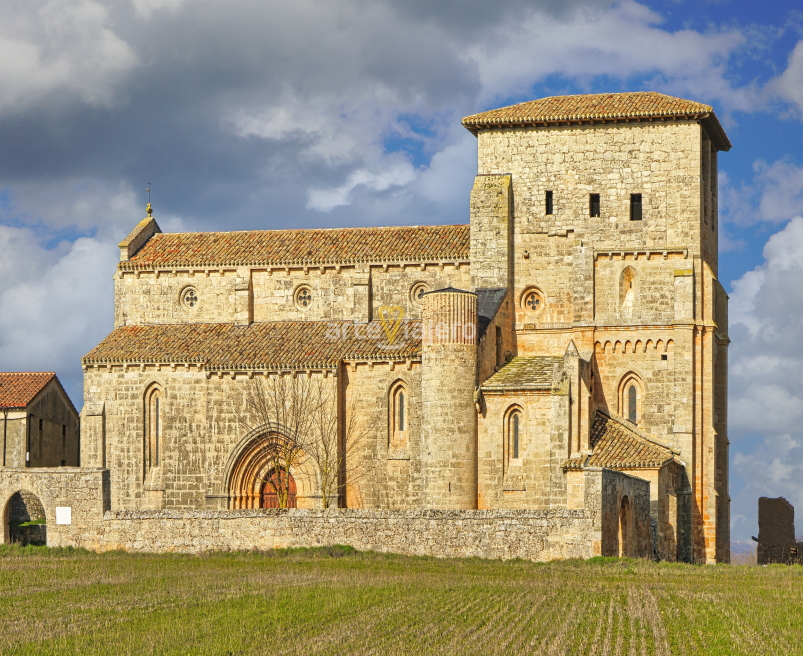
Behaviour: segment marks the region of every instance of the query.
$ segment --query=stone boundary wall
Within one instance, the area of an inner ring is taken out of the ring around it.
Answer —
[[[46,469],[0,469],[0,503],[4,509],[5,541],[9,541],[8,526],[9,501],[16,491],[25,490],[40,498],[47,521],[47,544],[53,547],[74,546],[99,551],[118,549],[129,551],[201,553],[216,550],[263,550],[288,547],[308,547],[346,544],[360,550],[443,557],[519,558],[540,561],[571,558],[587,558],[611,552],[605,525],[615,525],[615,510],[621,493],[647,498],[641,512],[636,511],[638,525],[649,527],[649,483],[611,470],[598,469],[585,472],[585,509],[519,510],[404,510],[322,509],[194,511],[130,511],[109,509],[110,487],[108,469],[66,468]],[[651,557],[647,546],[631,556]]]
[[[113,550],[200,553],[213,550],[237,550],[306,547],[347,544],[357,549],[412,555],[428,555],[444,557],[520,558],[534,560],[585,558],[599,554],[599,531],[594,529],[598,514],[579,510],[516,511],[463,510],[459,511],[419,510],[304,509],[274,510],[256,510],[179,512],[173,511],[119,511],[106,513],[103,521],[87,524],[83,531],[64,536],[69,544],[100,551]],[[50,545],[62,544],[62,535],[48,535]]]

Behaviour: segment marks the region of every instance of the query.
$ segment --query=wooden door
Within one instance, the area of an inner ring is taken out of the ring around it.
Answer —
[[[274,484],[278,482],[280,476],[284,477],[285,473],[283,470],[278,472],[274,471],[271,473],[270,480],[265,482],[263,486],[261,498],[261,508],[279,508],[279,500],[275,490]],[[288,509],[297,507],[296,502],[296,484],[292,475],[289,475],[289,480],[287,505]]]

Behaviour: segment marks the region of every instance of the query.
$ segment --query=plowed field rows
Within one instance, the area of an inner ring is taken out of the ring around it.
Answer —
[[[677,654],[803,654],[803,567],[697,566],[606,560],[537,563],[414,558],[331,549],[200,556],[106,554],[0,546],[0,654],[604,654],[608,655]]]

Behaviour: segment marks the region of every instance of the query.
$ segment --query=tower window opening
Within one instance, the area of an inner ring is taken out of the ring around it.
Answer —
[[[642,194],[638,193],[639,194],[631,194],[630,199],[630,221],[642,221]]]
[[[553,191],[549,190],[545,192],[545,215],[553,215]]]
[[[600,194],[590,194],[590,217],[600,217]]]
[[[512,457],[515,459],[519,458],[519,417],[518,413],[515,413],[512,418]]]

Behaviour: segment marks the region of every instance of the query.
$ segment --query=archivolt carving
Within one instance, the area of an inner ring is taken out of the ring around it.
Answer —
[[[239,442],[228,459],[224,487],[228,492],[230,509],[248,509],[261,507],[261,498],[263,485],[270,475],[270,466],[265,453],[265,440],[287,440],[282,431],[272,426],[265,426],[251,432]],[[295,469],[291,467],[291,474],[296,482],[298,499],[310,496],[315,479],[308,462]]]

